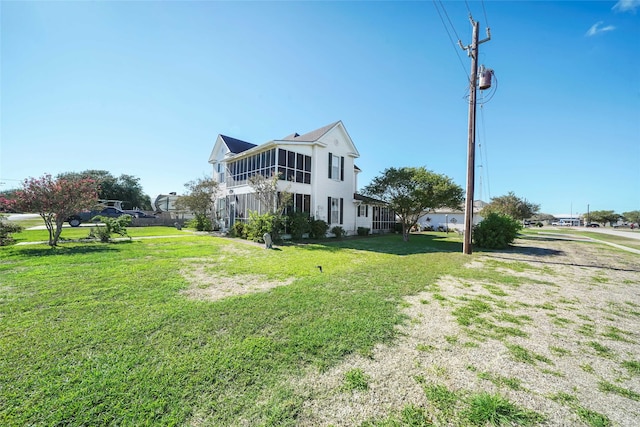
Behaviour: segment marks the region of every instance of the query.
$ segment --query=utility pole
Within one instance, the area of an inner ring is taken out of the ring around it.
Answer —
[[[459,39],[459,44],[462,49],[467,51],[471,59],[470,93],[469,106],[469,118],[467,172],[467,181],[465,211],[463,254],[472,254],[472,249],[473,208],[474,196],[475,172],[475,136],[476,114],[476,103],[478,72],[478,49],[480,44],[490,40],[490,31],[487,27],[487,37],[479,42],[479,22],[473,20],[471,14],[469,18],[473,27],[472,38],[472,44],[464,47]]]

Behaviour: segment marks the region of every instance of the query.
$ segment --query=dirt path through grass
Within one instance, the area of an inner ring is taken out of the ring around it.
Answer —
[[[311,374],[295,383],[296,389],[307,399],[298,424],[305,426],[355,426],[369,421],[370,425],[425,419],[437,425],[473,425],[476,421],[474,411],[483,397],[490,396],[504,398],[512,410],[504,412],[505,420],[527,425],[572,426],[640,426],[640,261],[639,256],[594,243],[529,237],[518,241],[513,250],[474,255],[467,268],[455,277],[448,275],[435,284],[427,284],[424,292],[407,298],[405,312],[410,318],[400,329],[401,337],[393,346],[379,345],[370,358],[355,356],[327,372]]]

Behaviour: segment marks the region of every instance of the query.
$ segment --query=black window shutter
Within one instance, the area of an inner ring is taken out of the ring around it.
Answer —
[[[331,197],[328,197],[328,208],[327,223],[330,224],[331,224],[332,207],[331,202]]]
[[[340,198],[339,205],[339,216],[340,214],[339,220],[339,224],[343,225],[343,198]]]
[[[332,177],[332,154],[330,151],[328,154],[328,178],[331,179]]]
[[[340,170],[341,177],[341,181],[344,181],[344,157],[341,157],[341,172]]]

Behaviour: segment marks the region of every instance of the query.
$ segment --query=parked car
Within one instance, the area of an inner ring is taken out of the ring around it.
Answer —
[[[135,218],[157,218],[156,215],[148,214],[143,211],[138,209],[133,209],[135,210],[125,210],[124,212],[130,215]]]
[[[535,227],[533,226],[539,227],[543,227],[544,224],[540,221],[530,220],[525,220],[524,222],[524,226],[527,227]]]
[[[590,223],[586,226],[589,227],[596,228],[601,226],[597,223]]]
[[[87,222],[91,220],[96,216],[117,217],[129,214],[124,211],[118,208],[114,207],[106,207],[105,209],[99,210],[84,211],[73,215],[66,219],[69,225],[73,227],[77,227],[83,222]]]

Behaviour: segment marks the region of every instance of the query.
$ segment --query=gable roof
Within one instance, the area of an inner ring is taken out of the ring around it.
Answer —
[[[294,140],[295,138],[301,136],[296,132],[283,138],[283,140],[285,140],[289,141],[290,140]]]
[[[231,153],[236,154],[243,152],[257,146],[258,145],[254,144],[234,138],[220,134],[220,138],[224,141],[228,148]]]
[[[341,122],[337,121],[323,127],[307,133],[302,135],[297,134],[299,133],[294,133],[282,139],[288,141],[293,141],[312,142],[316,141],[338,124]]]
[[[221,134],[219,134],[209,159],[209,163],[216,163],[217,156],[225,151],[221,148],[225,146],[228,150],[225,156],[244,156],[271,147],[278,146],[278,144],[318,144],[326,146],[326,142],[320,141],[321,138],[335,129],[340,129],[343,134],[346,138],[346,143],[349,149],[349,155],[355,158],[359,157],[359,153],[341,121],[337,121],[328,125],[302,135],[294,132],[283,139],[270,141],[260,145],[254,144]],[[360,171],[360,169],[356,167],[356,170]]]

